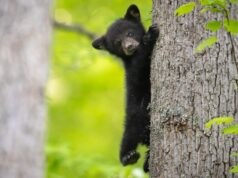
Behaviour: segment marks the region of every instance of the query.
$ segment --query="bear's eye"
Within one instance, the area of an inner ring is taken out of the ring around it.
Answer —
[[[115,44],[116,46],[120,46],[121,44],[121,39],[117,39],[116,41],[115,39]]]
[[[134,33],[132,32],[128,32],[127,35],[129,37],[133,37],[134,35]]]

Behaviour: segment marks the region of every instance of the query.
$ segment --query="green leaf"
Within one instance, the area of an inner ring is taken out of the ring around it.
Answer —
[[[199,0],[199,1],[202,6],[211,5],[213,2],[213,0]]]
[[[224,12],[221,8],[210,6],[206,6],[199,12],[203,14],[204,13],[208,11],[212,12],[213,13],[224,13]]]
[[[238,152],[235,152],[231,154],[231,156],[238,157]]]
[[[227,21],[229,20],[224,20],[224,24],[225,28],[228,32],[230,32],[234,34],[238,33],[238,20],[231,20]]]
[[[223,133],[226,134],[238,134],[238,124],[234,125],[232,125],[228,127],[223,129]]]
[[[194,8],[196,5],[196,3],[194,2],[190,2],[188,3],[187,3],[183,5],[182,5],[178,8],[175,10],[175,15],[179,16],[190,13]]]
[[[200,13],[204,13],[208,11],[209,11],[213,13],[224,13],[224,9],[223,11],[221,8],[213,6],[205,6],[200,12]]]
[[[225,9],[227,8],[228,2],[227,0],[214,0],[214,3],[212,4],[217,5]]]
[[[207,7],[203,8],[201,11],[200,9],[200,13],[202,13],[202,14],[208,11],[209,9],[210,8]]]
[[[205,125],[206,128],[210,129],[213,124],[215,124],[219,125],[223,123],[228,124],[232,122],[233,122],[234,118],[233,120],[233,117],[216,117],[218,118],[214,118],[207,122]]]
[[[238,171],[238,165],[234,166],[230,169],[230,172],[235,173],[237,173]]]
[[[209,21],[205,26],[205,28],[210,30],[214,32],[220,29],[222,24],[220,21]]]
[[[196,49],[196,52],[202,52],[206,47],[210,47],[219,40],[217,38],[216,36],[213,36],[209,37],[210,38],[204,40],[200,43]]]
[[[228,4],[227,0],[199,0],[199,1],[202,7],[203,6],[207,6],[211,7],[215,9],[219,9],[219,7],[225,9],[226,9]]]
[[[216,7],[212,7],[208,9],[213,13],[223,13],[225,12],[221,9]]]

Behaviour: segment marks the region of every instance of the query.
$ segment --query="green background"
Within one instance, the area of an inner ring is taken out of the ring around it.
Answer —
[[[120,60],[104,51],[97,51],[91,47],[91,40],[81,34],[54,29],[53,34],[53,39],[50,78],[48,82],[47,91],[48,119],[45,150],[47,164],[45,177],[50,178],[140,178],[149,177],[142,170],[143,159],[141,159],[136,165],[125,167],[121,166],[119,159],[119,153],[120,143],[123,131],[125,96],[124,71]],[[53,16],[57,21],[72,24],[80,24],[90,31],[94,32],[98,35],[102,35],[110,24],[116,19],[123,16],[128,6],[133,3],[137,5],[141,11],[142,21],[147,28],[151,21],[151,0],[145,0],[127,1],[117,0],[113,1],[109,0],[56,0],[53,9]],[[140,151],[143,158],[146,150],[146,148],[140,147]]]

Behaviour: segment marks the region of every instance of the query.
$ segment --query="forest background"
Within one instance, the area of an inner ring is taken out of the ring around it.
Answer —
[[[54,28],[53,35],[53,41],[50,77],[47,87],[48,118],[45,151],[47,157],[46,178],[91,178],[141,178],[148,177],[141,171],[142,159],[137,165],[126,167],[122,167],[118,160],[120,141],[122,136],[123,128],[124,107],[125,101],[124,72],[122,64],[119,60],[107,53],[102,51],[97,51],[91,47],[91,39],[82,34]],[[130,1],[116,0],[112,1],[108,0],[56,0],[53,9],[53,17],[57,22],[69,24],[79,24],[89,31],[94,33],[99,36],[105,32],[107,28],[114,20],[123,16],[128,6],[133,3],[138,5],[140,9],[142,17],[142,21],[147,28],[151,23],[151,16],[152,2],[149,0],[138,0]],[[144,152],[146,149],[141,146],[140,151]]]

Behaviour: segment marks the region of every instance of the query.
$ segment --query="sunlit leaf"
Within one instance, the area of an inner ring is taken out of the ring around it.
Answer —
[[[232,117],[216,117],[218,118],[214,118],[207,122],[205,125],[206,128],[210,129],[213,124],[215,124],[219,125],[225,123],[223,124],[228,124],[232,122],[233,122],[234,118]]]
[[[228,4],[227,0],[199,0],[199,1],[202,6],[206,6],[210,7],[208,6],[215,8],[213,9],[218,9],[219,7],[225,9],[226,9]]]
[[[194,8],[196,5],[196,3],[194,2],[190,2],[188,3],[187,3],[181,6],[175,10],[175,15],[179,16],[190,13]]]
[[[235,173],[237,173],[238,171],[238,165],[234,166],[230,169],[230,172]]]
[[[214,32],[220,29],[222,24],[220,21],[209,21],[205,26],[205,28],[210,30]]]
[[[238,134],[238,124],[234,125],[232,125],[228,127],[223,129],[223,133],[226,134]]]
[[[229,20],[224,20],[224,24],[225,28],[227,31],[235,34],[238,33],[238,20],[231,20],[227,21]]]
[[[209,38],[204,40],[200,43],[196,49],[196,52],[202,52],[206,47],[210,47],[219,40],[217,38],[216,36],[211,36],[213,37],[209,37]]]
[[[199,0],[199,1],[202,6],[209,5],[213,3],[213,0]]]

